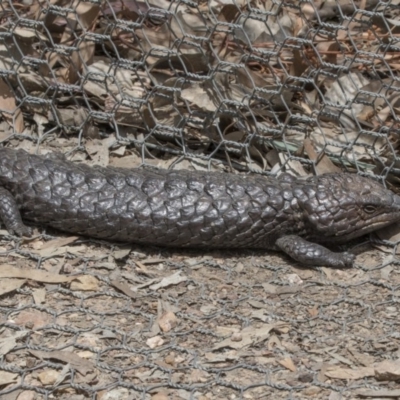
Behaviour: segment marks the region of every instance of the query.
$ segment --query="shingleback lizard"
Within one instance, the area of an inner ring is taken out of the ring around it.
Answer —
[[[329,174],[302,180],[285,174],[279,179],[268,177],[197,171],[102,168],[73,163],[61,158],[31,155],[26,152],[3,147],[0,151],[0,218],[10,233],[29,236],[32,232],[20,219],[47,225],[71,233],[105,239],[162,246],[217,248],[257,248],[283,251],[302,264],[344,267],[353,265],[354,256],[346,252],[336,254],[320,244],[342,243],[388,225],[400,218],[400,197],[371,179],[348,173]]]

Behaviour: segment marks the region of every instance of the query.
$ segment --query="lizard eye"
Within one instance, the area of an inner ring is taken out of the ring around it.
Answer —
[[[363,208],[366,213],[371,214],[375,212],[377,208],[375,208],[377,207],[371,204],[365,204]]]

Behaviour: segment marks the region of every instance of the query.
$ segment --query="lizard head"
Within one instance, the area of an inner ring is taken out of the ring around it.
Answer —
[[[305,221],[306,226],[316,241],[337,242],[343,242],[366,234],[400,220],[400,197],[372,179],[353,174],[329,174],[310,178],[304,186],[295,188],[295,197],[306,216]]]

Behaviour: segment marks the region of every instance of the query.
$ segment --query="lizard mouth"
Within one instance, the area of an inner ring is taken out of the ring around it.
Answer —
[[[364,227],[358,228],[355,226],[353,231],[351,231],[346,234],[339,235],[332,239],[335,241],[342,241],[349,240],[368,234],[372,232],[393,224],[400,221],[400,208],[399,211],[395,213],[388,213],[380,215],[376,217],[366,225]]]

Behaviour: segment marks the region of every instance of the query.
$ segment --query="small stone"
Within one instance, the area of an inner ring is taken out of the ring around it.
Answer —
[[[38,377],[40,381],[43,385],[51,385],[55,383],[60,375],[58,371],[49,369],[38,374]]]
[[[160,327],[163,332],[168,332],[172,330],[178,323],[178,319],[174,313],[170,311],[166,312],[159,318],[158,323]]]
[[[146,342],[146,344],[152,349],[162,346],[164,344],[164,340],[159,336],[155,336],[151,338],[149,338]]]
[[[238,342],[242,341],[242,336],[240,332],[236,332],[234,333],[233,333],[231,337],[231,341],[236,342]]]
[[[170,354],[166,356],[164,360],[166,364],[168,364],[172,366],[175,366],[175,358],[173,354]]]

